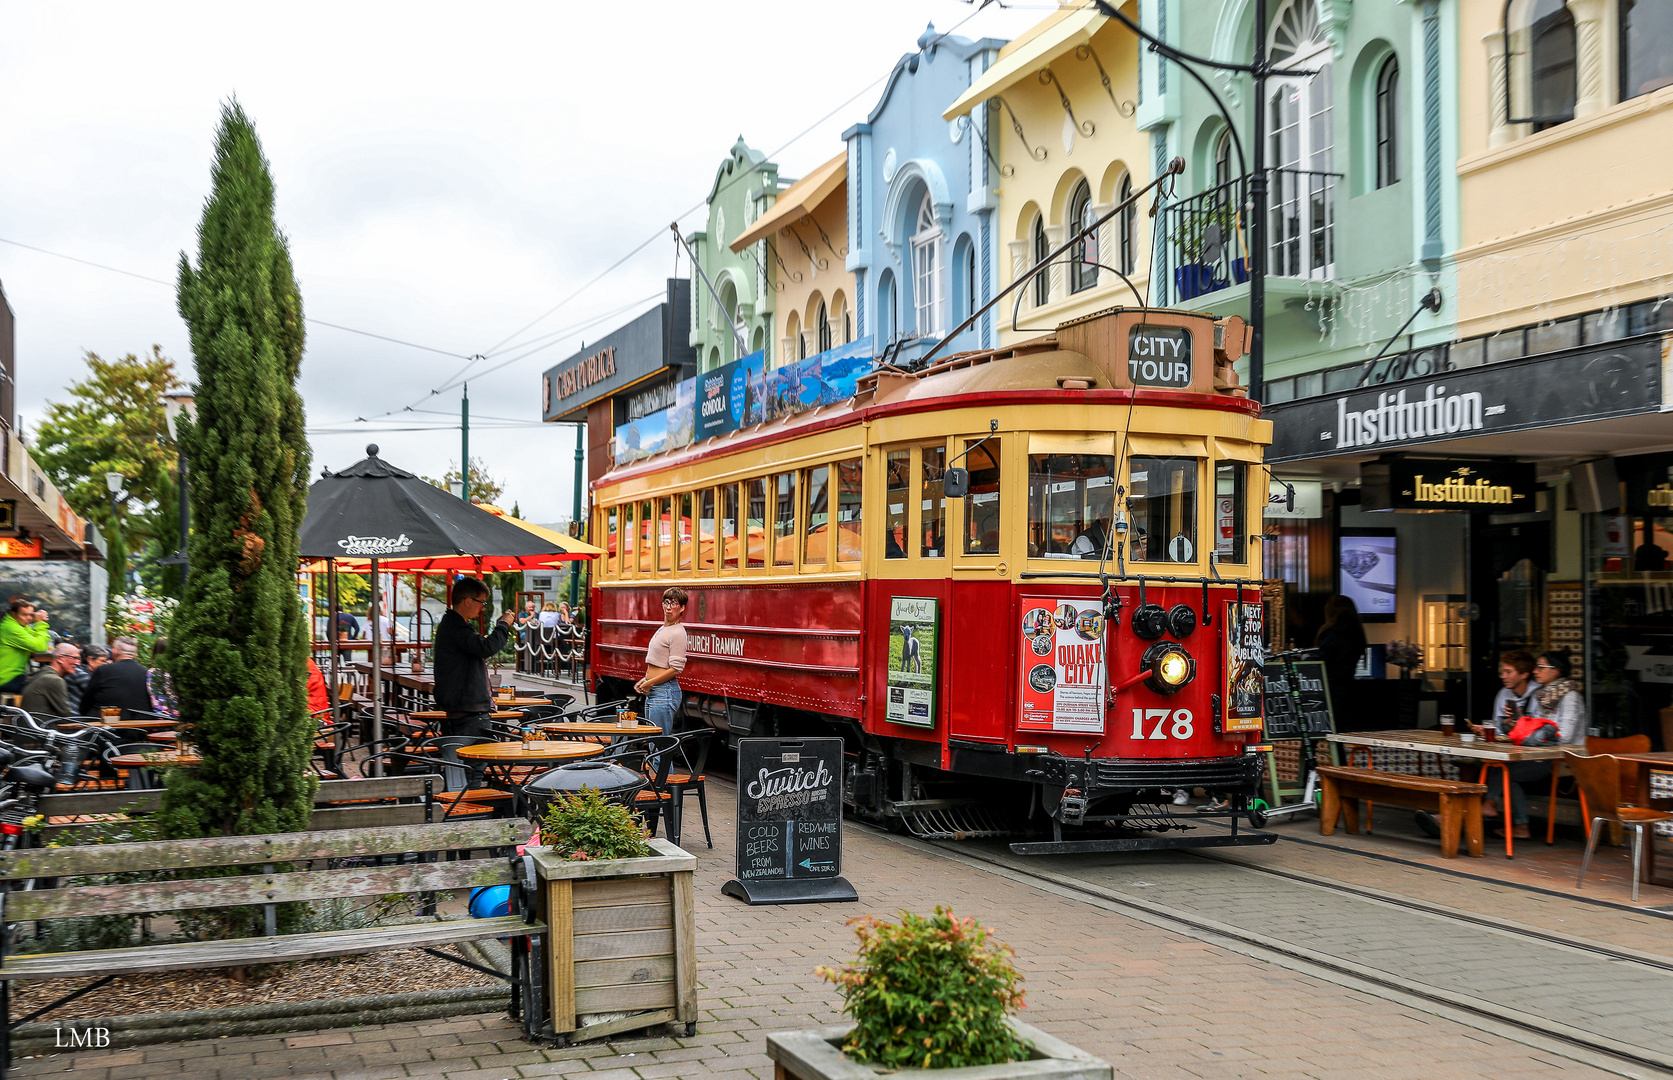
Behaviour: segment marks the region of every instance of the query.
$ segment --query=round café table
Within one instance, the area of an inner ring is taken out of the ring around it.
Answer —
[[[577,721],[538,723],[531,726],[541,731],[570,736],[611,736],[613,741],[620,741],[628,737],[658,735],[663,734],[659,726],[647,723],[628,724],[614,721],[602,722]]]
[[[156,730],[176,728],[180,722],[176,719],[157,718],[152,719],[117,720],[109,721],[93,721],[88,726],[118,729],[151,729]]]
[[[201,764],[201,757],[196,754],[184,755],[174,750],[158,750],[149,752],[118,755],[109,759],[110,763],[116,766],[126,768],[142,768],[172,765],[191,767]]]
[[[147,735],[148,741],[154,742],[171,744],[177,742],[180,732],[173,730],[152,732]]]
[[[551,700],[547,697],[513,696],[511,697],[494,697],[494,703],[497,707],[508,708],[524,708],[538,706],[548,706],[552,704]]]
[[[514,792],[543,768],[602,754],[605,747],[593,743],[570,741],[541,741],[525,744],[520,740],[459,746],[453,749],[460,761],[481,767],[484,780],[490,785]]]

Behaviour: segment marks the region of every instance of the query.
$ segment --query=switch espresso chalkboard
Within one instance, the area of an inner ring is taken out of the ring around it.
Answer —
[[[857,901],[857,894],[841,874],[843,740],[839,738],[782,739],[750,738],[738,742],[738,793],[735,878],[727,882],[721,891],[752,904],[767,904]]]

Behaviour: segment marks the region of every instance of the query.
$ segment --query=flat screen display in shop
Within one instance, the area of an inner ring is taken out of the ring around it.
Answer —
[[[1342,528],[1338,540],[1338,592],[1354,602],[1364,622],[1394,622],[1397,615],[1397,539],[1395,529]]]

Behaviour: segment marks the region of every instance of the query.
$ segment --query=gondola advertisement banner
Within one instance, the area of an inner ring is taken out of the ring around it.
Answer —
[[[888,644],[886,719],[892,723],[931,728],[935,723],[935,695],[939,638],[938,601],[934,598],[896,597],[891,599]]]
[[[1020,728],[1079,733],[1102,734],[1105,729],[1105,622],[1102,603],[1099,598],[1024,597],[1020,639]]]
[[[1262,603],[1226,602],[1223,622],[1225,638],[1224,733],[1262,731],[1264,683],[1262,665],[1264,655]],[[1243,615],[1239,619],[1239,606]]]

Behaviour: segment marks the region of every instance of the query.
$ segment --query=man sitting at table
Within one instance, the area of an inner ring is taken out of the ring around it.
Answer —
[[[98,716],[100,709],[110,707],[122,709],[126,719],[131,711],[150,713],[152,708],[147,669],[137,662],[137,644],[133,638],[122,637],[111,644],[111,662],[101,666],[92,673],[82,696],[81,713],[87,716]]]
[[[461,576],[452,587],[449,607],[437,624],[433,640],[434,694],[436,707],[446,714],[441,726],[445,735],[486,736],[492,706],[486,663],[505,647],[516,612],[504,611],[487,637],[479,634],[471,624],[483,613],[490,595],[487,586],[479,579]]]
[[[80,649],[76,644],[66,642],[55,645],[50,663],[29,676],[22,692],[22,708],[32,714],[60,717],[71,716],[65,677],[75,670],[80,661]]]

